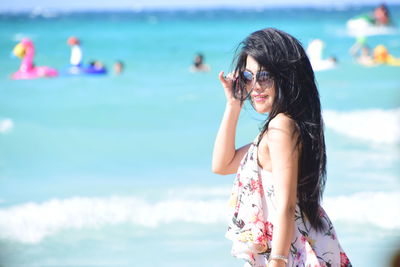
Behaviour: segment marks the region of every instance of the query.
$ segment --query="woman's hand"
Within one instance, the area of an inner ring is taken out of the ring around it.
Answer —
[[[232,106],[236,106],[240,108],[242,104],[240,100],[235,98],[233,92],[233,85],[235,78],[234,74],[233,73],[229,73],[225,78],[223,70],[219,74],[219,78],[222,85],[224,89],[225,95],[227,100],[227,104],[231,105]]]

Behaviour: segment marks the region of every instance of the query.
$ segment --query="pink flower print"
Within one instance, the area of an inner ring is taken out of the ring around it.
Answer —
[[[256,243],[264,243],[265,239],[263,235],[259,235],[256,240]]]
[[[307,239],[306,237],[302,235],[301,237],[301,241],[303,244],[306,243]]]
[[[259,221],[256,222],[255,226],[259,229],[264,229],[264,223],[263,222],[259,220]]]
[[[252,224],[252,229],[253,229],[258,232],[262,231],[264,226],[263,223],[263,214],[261,210],[257,206],[253,204],[251,216],[250,217],[248,222]]]
[[[253,209],[251,218],[249,222],[253,225],[251,227],[254,240],[254,249],[260,253],[265,252],[268,248],[267,240],[271,241],[272,239],[272,233],[273,227],[271,223],[269,222],[264,222],[264,219],[263,212],[258,206],[254,205],[253,204]]]
[[[261,229],[257,229],[257,236],[255,240],[254,239],[253,249],[259,253],[263,253],[264,252],[268,249],[268,245],[265,239],[265,236],[262,231],[259,230]],[[254,228],[253,230],[255,230]]]
[[[340,259],[341,259],[340,261],[341,265],[339,266],[344,267],[351,266],[350,263],[350,262],[346,254],[342,252],[340,252]]]
[[[254,194],[255,192],[256,194],[256,192],[260,194],[261,197],[263,195],[263,191],[262,182],[261,184],[260,180],[250,179],[249,184],[248,184],[250,192]]]
[[[300,260],[302,255],[301,252],[297,251],[295,255],[295,260],[298,261]]]
[[[257,186],[257,181],[256,181],[253,179],[251,179],[250,182],[250,191],[253,192],[257,189],[258,185]]]
[[[265,235],[267,240],[272,241],[273,231],[273,224],[267,221],[264,226],[265,226]]]
[[[257,206],[254,204],[253,203],[252,210],[252,215],[251,219],[252,217],[251,223],[252,221],[255,225],[259,222],[263,222],[263,213],[261,209]]]
[[[272,224],[268,222],[264,223],[260,221],[256,223],[256,228],[259,234],[257,240],[260,243],[264,243],[268,240],[269,241],[273,240],[272,239],[273,227]]]
[[[254,262],[255,261],[255,257],[253,253],[249,253],[249,255],[252,261]]]

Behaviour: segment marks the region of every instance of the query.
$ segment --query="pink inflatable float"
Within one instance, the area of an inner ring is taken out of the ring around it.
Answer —
[[[33,43],[29,38],[24,38],[20,43],[16,45],[13,51],[14,55],[22,59],[20,67],[18,71],[12,74],[11,79],[33,79],[47,77],[54,77],[58,75],[57,70],[46,66],[35,66],[33,61],[35,52]]]

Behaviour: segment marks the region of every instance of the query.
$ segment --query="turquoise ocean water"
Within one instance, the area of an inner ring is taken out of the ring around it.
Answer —
[[[0,266],[242,266],[242,262],[230,257],[230,242],[224,238],[227,220],[225,210],[234,176],[218,176],[211,173],[211,157],[213,142],[224,107],[224,95],[217,78],[219,70],[230,71],[232,55],[240,41],[251,32],[266,27],[276,27],[295,35],[306,46],[312,39],[319,38],[326,43],[325,56],[336,55],[339,63],[337,68],[316,73],[324,111],[328,159],[328,179],[323,204],[334,223],[343,247],[355,266],[385,266],[392,252],[400,247],[400,153],[400,67],[381,66],[368,68],[355,64],[347,51],[355,41],[346,32],[346,20],[358,14],[369,11],[371,7],[334,10],[312,9],[162,11],[0,14]],[[81,37],[85,63],[96,58],[107,65],[111,73],[103,77],[63,77],[15,82],[8,77],[19,68],[19,59],[9,56],[20,37],[30,37],[36,45],[35,65],[47,65],[62,70],[67,67],[70,52],[65,40],[72,35]],[[238,145],[248,143],[255,137],[263,117],[255,114],[248,105],[241,115],[237,141]],[[400,58],[400,32],[396,31],[389,35],[372,36],[367,39],[371,47],[381,43]],[[202,52],[212,69],[209,73],[190,73],[189,67],[196,52]],[[112,64],[117,60],[123,60],[127,66],[122,76],[112,75]],[[400,6],[391,7],[392,17],[400,24]]]

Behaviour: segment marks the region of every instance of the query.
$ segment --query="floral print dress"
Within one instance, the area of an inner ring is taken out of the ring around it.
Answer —
[[[272,173],[261,169],[258,164],[257,156],[258,152],[257,143],[258,137],[257,137],[242,160],[235,179],[230,200],[230,221],[226,237],[233,241],[232,251],[232,255],[238,258],[242,258],[246,261],[245,266],[258,267],[266,267],[271,250],[271,242],[273,238],[273,229],[276,218],[276,204],[273,181],[274,179]],[[351,263],[339,244],[334,228],[326,213],[321,206],[320,213],[323,221],[327,227],[322,231],[318,232],[312,228],[305,216],[301,216],[298,204],[295,211],[294,233],[289,252],[287,266],[294,267],[352,267]]]

